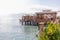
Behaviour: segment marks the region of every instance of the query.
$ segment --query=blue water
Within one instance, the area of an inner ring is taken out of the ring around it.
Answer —
[[[37,26],[29,26],[21,25],[20,21],[19,23],[19,17],[20,19],[21,15],[12,14],[10,15],[2,15],[0,18],[0,40],[37,40],[37,37],[36,39],[35,35],[38,29],[37,30]]]

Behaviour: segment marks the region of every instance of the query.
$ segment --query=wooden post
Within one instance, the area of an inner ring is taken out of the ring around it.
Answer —
[[[40,27],[39,32],[41,36],[43,31],[44,26],[44,22],[40,22],[39,25],[39,29]]]
[[[23,22],[22,20],[22,24],[23,26]]]

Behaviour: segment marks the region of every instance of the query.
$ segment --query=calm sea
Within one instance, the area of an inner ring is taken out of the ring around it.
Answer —
[[[19,21],[19,18],[21,18],[21,13],[20,15],[18,14],[12,14],[10,15],[1,15],[0,18],[0,40],[37,40],[37,37],[36,39],[35,35],[38,29],[37,26],[24,26],[23,24],[23,27]]]

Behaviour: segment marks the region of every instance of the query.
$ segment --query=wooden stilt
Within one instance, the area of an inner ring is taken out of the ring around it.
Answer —
[[[40,22],[39,25],[39,29],[40,27],[39,31],[40,35],[42,35],[44,24],[44,22]]]
[[[22,20],[22,24],[23,26],[23,22]]]

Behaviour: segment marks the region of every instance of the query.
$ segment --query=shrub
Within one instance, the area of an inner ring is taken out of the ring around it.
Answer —
[[[47,26],[42,33],[42,35],[38,36],[38,40],[60,40],[60,24],[58,24],[46,23],[48,24],[48,28]]]

